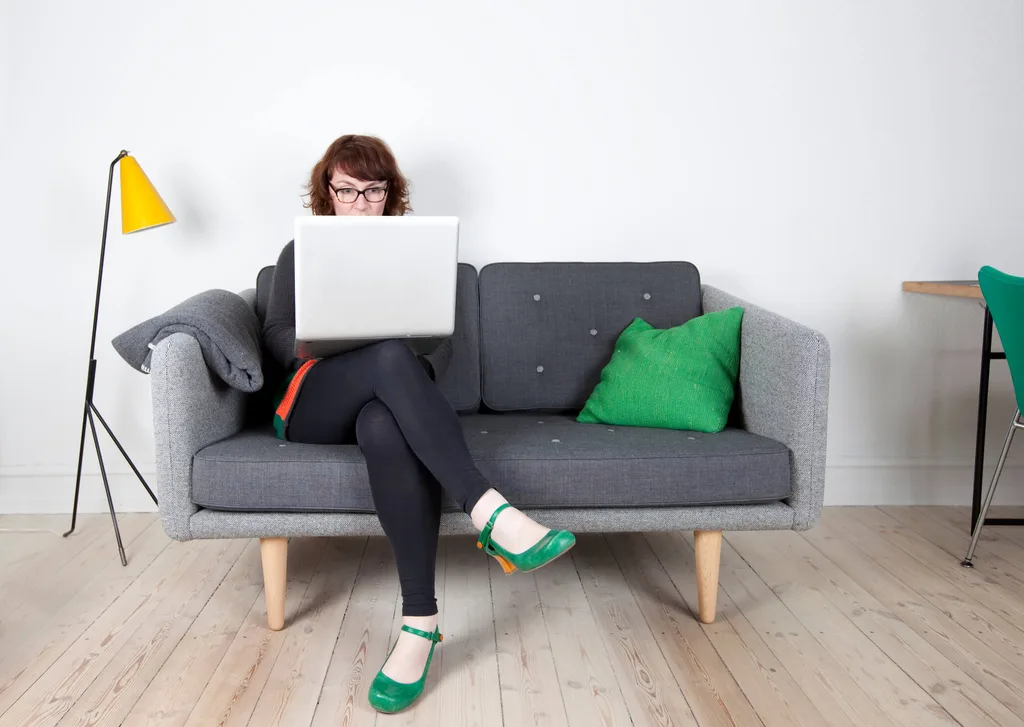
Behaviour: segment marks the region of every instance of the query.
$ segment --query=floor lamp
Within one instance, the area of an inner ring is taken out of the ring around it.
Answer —
[[[116,446],[155,503],[157,498],[93,402],[96,369],[95,348],[102,280],[114,169],[120,161],[120,180],[122,235],[175,222],[174,217],[135,159],[123,149],[110,165],[100,251],[89,358],[78,460],[71,528],[63,534],[65,538],[75,531],[87,424],[90,429],[112,521],[122,566],[127,565],[95,423],[97,418]]]

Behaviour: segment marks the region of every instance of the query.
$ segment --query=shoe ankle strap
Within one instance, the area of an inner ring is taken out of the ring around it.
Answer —
[[[511,503],[506,502],[495,509],[490,517],[488,522],[481,531],[477,544],[478,548],[486,549],[490,542],[490,537],[498,515],[505,509],[511,506]]]
[[[443,641],[443,636],[436,628],[434,632],[428,632],[405,625],[402,625],[401,630],[421,637],[436,643]]]

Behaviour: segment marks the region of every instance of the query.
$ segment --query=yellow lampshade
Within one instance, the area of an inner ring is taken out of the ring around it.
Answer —
[[[145,229],[175,222],[175,218],[135,159],[131,155],[123,157],[120,163],[120,176],[122,227],[122,233],[127,234]]]

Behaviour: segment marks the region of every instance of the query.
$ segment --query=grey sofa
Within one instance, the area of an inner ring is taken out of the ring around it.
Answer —
[[[709,624],[715,615],[721,534],[723,530],[808,529],[818,520],[823,499],[830,350],[822,334],[702,283],[696,267],[683,261],[658,263],[499,263],[477,269],[460,264],[452,362],[438,384],[461,419],[470,450],[479,466],[508,499],[549,526],[585,531],[695,531],[700,619]],[[288,537],[383,534],[372,505],[363,458],[356,446],[316,446],[281,442],[272,431],[267,393],[272,389],[272,371],[262,391],[252,395],[227,387],[206,365],[195,337],[176,332],[154,347],[151,366],[160,514],[165,531],[174,539],[261,538],[269,627],[282,629]],[[744,308],[739,386],[729,428],[715,434],[577,423],[574,418],[592,390],[620,332],[638,315],[657,327],[676,326],[698,315],[738,305]],[[273,267],[260,270],[255,287],[242,293],[263,320]],[[469,519],[446,502],[441,527],[444,534],[474,533]]]

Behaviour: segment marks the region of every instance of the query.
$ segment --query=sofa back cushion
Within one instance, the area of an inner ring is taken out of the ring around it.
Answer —
[[[599,380],[601,370],[610,358],[619,334],[638,316],[659,329],[680,325],[702,313],[700,276],[695,266],[687,262],[659,262],[655,263],[498,263],[485,266],[479,273],[480,323],[483,405],[494,411],[540,410],[555,411],[579,411]]]
[[[481,399],[480,386],[481,373],[479,351],[480,346],[478,281],[477,270],[471,265],[461,262],[458,267],[456,299],[456,317],[452,345],[452,357],[448,370],[437,384],[456,411],[466,413],[477,411]],[[256,298],[256,312],[261,324],[265,318],[275,266],[266,266],[257,275]]]

